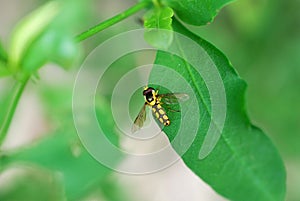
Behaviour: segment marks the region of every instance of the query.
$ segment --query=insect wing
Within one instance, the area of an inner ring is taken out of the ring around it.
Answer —
[[[144,104],[142,108],[136,118],[133,125],[131,130],[132,132],[133,133],[134,133],[142,127],[146,119],[146,104]]]
[[[178,102],[182,102],[188,100],[189,98],[190,97],[186,94],[182,93],[169,93],[165,94],[160,94],[159,97],[161,97],[163,103],[168,104],[178,104]]]

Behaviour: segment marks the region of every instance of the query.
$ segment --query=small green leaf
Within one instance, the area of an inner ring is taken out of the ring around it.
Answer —
[[[182,103],[181,114],[169,112],[168,114],[172,125],[163,129],[177,153],[181,155],[182,159],[193,172],[200,177],[219,193],[230,200],[242,201],[283,201],[285,196],[286,173],[282,160],[273,144],[262,131],[251,124],[246,114],[244,100],[246,84],[238,76],[225,56],[212,45],[185,29],[178,21],[174,20],[173,29],[184,35],[174,34],[174,41],[168,53],[160,50],[157,54],[155,64],[150,77],[150,83],[157,83],[172,89],[172,92],[183,92],[191,95],[188,103]],[[217,122],[224,115],[224,126],[221,130]],[[216,126],[214,133],[208,133],[211,125]],[[219,90],[222,85],[224,90],[216,91],[212,90],[211,85]],[[224,93],[226,101],[222,102],[221,94]],[[173,71],[181,76],[177,77],[173,76]],[[210,142],[206,142],[207,137],[211,137]],[[179,81],[181,77],[186,85]],[[216,96],[219,101],[213,102]],[[213,111],[218,112],[215,116]]]
[[[171,25],[172,23],[173,10],[169,7],[154,7],[154,8],[147,12],[144,17],[144,25],[146,29],[145,32],[144,36],[146,41],[153,46],[157,48],[166,49],[172,42],[173,38],[173,34]]]
[[[195,0],[161,0],[161,4],[169,6],[175,11],[176,14],[180,19],[186,23],[193,25],[204,25],[212,21],[214,17],[215,17],[217,13],[223,6],[232,1],[232,0],[200,0],[201,1]]]

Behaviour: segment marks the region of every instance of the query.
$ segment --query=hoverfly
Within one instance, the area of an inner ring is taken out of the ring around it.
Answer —
[[[132,133],[136,132],[136,131],[142,127],[146,119],[146,106],[148,106],[152,108],[152,112],[155,117],[159,120],[159,122],[165,126],[169,126],[171,122],[170,121],[168,116],[167,115],[165,110],[162,106],[162,104],[178,104],[178,101],[184,101],[188,99],[190,97],[186,94],[180,93],[174,93],[158,94],[158,91],[151,87],[145,87],[143,91],[143,95],[145,100],[145,102],[142,108],[136,118],[132,127]],[[173,111],[178,112],[180,111],[170,110]]]

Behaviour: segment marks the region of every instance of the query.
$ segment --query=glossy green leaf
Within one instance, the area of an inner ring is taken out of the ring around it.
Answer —
[[[180,57],[172,53],[161,51],[157,53],[155,64],[165,66],[164,70],[157,66],[154,67],[151,73],[150,82],[168,86],[172,88],[173,92],[184,92],[189,94],[191,100],[186,103],[182,103],[182,123],[180,114],[168,112],[172,124],[168,127],[164,128],[164,130],[177,153],[181,155],[184,162],[193,172],[206,182],[217,192],[230,200],[242,201],[280,201],[284,200],[285,194],[285,185],[286,175],[282,160],[273,144],[262,131],[251,124],[245,112],[245,100],[244,100],[246,85],[244,81],[240,79],[223,53],[204,40],[188,31],[178,22],[174,20],[173,25],[174,30],[191,39],[193,43],[186,42],[176,34],[174,37],[174,42],[171,47],[178,52],[180,52]],[[218,139],[218,131],[221,135],[215,147],[212,146],[211,152],[207,152],[208,155],[201,155],[201,151],[208,143],[204,144],[211,121],[215,126],[218,119],[225,111],[217,111],[221,114],[213,116],[213,95],[219,97],[221,92],[215,92],[208,87],[211,86],[220,86],[212,71],[206,71],[208,65],[215,66],[225,90],[226,100],[225,104],[221,102],[216,102],[217,108],[223,104],[226,110],[227,110],[223,129],[217,130],[211,137]],[[190,91],[180,83],[180,79],[173,76],[170,70],[177,72],[191,88]],[[196,69],[191,63],[195,64],[199,63],[201,69],[204,69],[203,74],[199,74]],[[183,127],[184,133],[177,134],[179,127]],[[204,75],[209,76],[209,83],[205,79]],[[196,44],[196,48],[190,44]],[[189,138],[193,141],[188,142]],[[196,129],[194,125],[198,125]]]
[[[147,12],[144,17],[145,34],[144,35],[146,41],[154,47],[158,48],[165,49],[172,43],[173,38],[173,34],[169,31],[164,31],[167,30],[172,30],[172,25],[171,27],[172,22],[173,10],[169,7],[154,7],[154,8]]]
[[[193,25],[204,25],[212,21],[214,17],[215,17],[217,13],[223,6],[232,1],[232,0],[200,0],[201,1],[195,0],[161,0],[161,3],[170,7],[174,10],[176,15],[183,21],[186,23]]]

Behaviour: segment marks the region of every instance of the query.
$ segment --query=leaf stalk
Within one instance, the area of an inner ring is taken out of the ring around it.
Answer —
[[[142,1],[140,2],[126,10],[119,14],[102,22],[91,28],[87,30],[76,36],[76,41],[79,42],[80,42],[90,37],[91,37],[101,31],[121,21],[143,9],[149,6],[153,2],[149,1]]]
[[[30,76],[28,76],[23,80],[21,81],[17,80],[12,90],[12,97],[10,98],[11,100],[7,109],[7,111],[3,119],[3,122],[1,126],[0,124],[0,148],[6,136],[14,114],[19,101],[21,96],[28,81]]]

